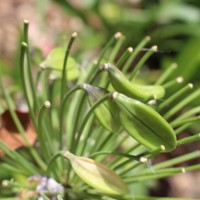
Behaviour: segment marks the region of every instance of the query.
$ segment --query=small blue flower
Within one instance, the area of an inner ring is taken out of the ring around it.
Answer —
[[[53,178],[49,178],[47,182],[47,185],[46,186],[48,191],[52,193],[56,193],[60,192],[64,190],[64,187],[60,184],[56,182]]]
[[[64,191],[64,187],[62,185],[52,178],[49,178],[44,176],[38,175],[33,176],[29,177],[29,181],[31,182],[35,182],[36,183],[36,187],[35,191],[38,193],[42,193],[42,192],[46,193],[51,196],[52,196],[52,200],[56,199],[56,196],[55,198],[54,194],[61,193]],[[39,196],[38,200],[44,200],[42,196]]]

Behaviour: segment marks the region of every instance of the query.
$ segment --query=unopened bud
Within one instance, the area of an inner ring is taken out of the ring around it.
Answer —
[[[64,152],[64,157],[68,159],[70,162],[75,173],[86,183],[92,187],[106,194],[115,195],[124,195],[130,192],[127,186],[123,181],[120,176],[115,173],[115,172],[108,168],[106,166],[91,159],[84,157],[75,156],[69,152]]]

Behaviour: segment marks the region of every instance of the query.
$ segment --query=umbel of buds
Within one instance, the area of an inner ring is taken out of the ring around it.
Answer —
[[[118,175],[113,171],[104,165],[91,159],[84,157],[82,157],[76,156],[68,151],[64,153],[64,157],[68,159],[71,164],[73,169],[78,176],[86,183],[100,192],[109,195],[126,195],[130,193],[128,187],[124,182],[120,176]]]

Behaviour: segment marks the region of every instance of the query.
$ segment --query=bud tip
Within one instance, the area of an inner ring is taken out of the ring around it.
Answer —
[[[53,73],[52,73],[49,75],[49,78],[51,81],[53,81],[57,79],[57,75]],[[40,66],[41,69],[45,69],[45,67],[44,66],[42,67]],[[43,68],[44,67],[44,68]]]
[[[116,32],[114,36],[116,40],[117,39],[118,39],[122,37],[122,33],[121,32],[117,32],[117,34]]]
[[[146,40],[149,41],[151,40],[151,36],[147,35],[149,36],[146,36]]]
[[[44,105],[46,108],[50,108],[51,106],[51,105],[50,101],[46,100],[44,103]]]
[[[189,88],[193,89],[191,88],[193,88],[193,84],[191,83],[188,84]]]
[[[111,94],[111,99],[114,100],[115,100],[118,94],[118,92],[114,92],[112,93]]]
[[[158,49],[157,45],[152,46],[151,48],[153,52],[157,52],[158,50]]]
[[[27,43],[25,42],[23,42],[21,43],[23,47],[28,47]]]
[[[148,101],[148,104],[151,105],[156,105],[157,102],[156,99],[151,99],[153,100]]]
[[[182,173],[186,173],[186,170],[183,166],[181,169]]]
[[[2,187],[7,187],[9,185],[9,181],[7,180],[3,180],[2,183]]]
[[[83,89],[86,90],[87,90],[87,88],[88,84],[86,83],[85,82],[82,86]]]
[[[39,65],[40,69],[44,70],[45,68],[46,70],[46,67],[43,63]]]
[[[145,157],[141,157],[140,160],[140,162],[145,163],[149,160]]]
[[[164,150],[166,149],[164,145],[161,145],[160,148],[162,151],[166,151]]]
[[[127,49],[129,53],[132,53],[133,52],[133,48],[131,47],[130,47]]]
[[[185,80],[184,79],[183,77],[179,77],[176,79],[177,83],[181,83]]]
[[[103,64],[100,68],[101,70],[106,71],[109,69],[109,63],[107,63]]]
[[[178,67],[177,63],[172,63],[171,67],[174,69],[176,69]]]
[[[76,38],[77,36],[77,32],[73,32],[72,35],[73,38]]]
[[[94,60],[93,63],[95,65],[97,65],[98,61],[96,60]]]
[[[29,24],[29,21],[26,19],[24,19],[24,24]]]

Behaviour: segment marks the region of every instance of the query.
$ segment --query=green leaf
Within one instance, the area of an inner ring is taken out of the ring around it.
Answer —
[[[52,69],[54,74],[55,74],[59,77],[61,77],[61,71],[62,73],[64,59],[65,53],[65,49],[61,48],[55,48],[49,53],[46,59],[40,64],[46,68],[48,68]],[[73,80],[78,78],[80,74],[79,66],[77,62],[70,56],[68,57],[67,66],[67,72],[66,77],[67,75],[67,80]]]

